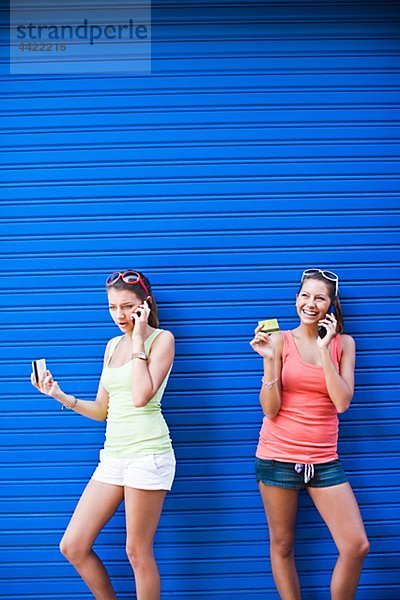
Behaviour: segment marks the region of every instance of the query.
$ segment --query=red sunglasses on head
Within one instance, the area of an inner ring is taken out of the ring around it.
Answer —
[[[106,281],[106,285],[110,286],[114,284],[121,278],[124,283],[133,285],[136,284],[142,285],[141,286],[148,296],[152,296],[151,295],[142,278],[140,274],[132,270],[128,270],[124,272],[115,272],[108,276]]]

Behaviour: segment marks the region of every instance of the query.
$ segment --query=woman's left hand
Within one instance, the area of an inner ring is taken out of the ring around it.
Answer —
[[[324,348],[329,346],[331,339],[336,335],[336,331],[337,323],[335,316],[332,314],[326,314],[324,318],[318,322],[318,326],[324,326],[327,331],[325,337],[321,338],[318,336],[317,340],[317,344],[320,349]]]
[[[151,310],[149,305],[146,300],[142,304],[138,306],[136,310],[131,316],[132,320],[134,321],[133,336],[144,337],[146,333],[148,322],[149,315]]]
[[[58,384],[56,380],[55,382],[50,371],[46,370],[41,373],[39,378],[39,382],[37,382],[33,373],[31,373],[31,382],[34,387],[43,394],[54,398],[58,400],[63,393]]]

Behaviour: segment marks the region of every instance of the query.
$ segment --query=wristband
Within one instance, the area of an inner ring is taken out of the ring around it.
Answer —
[[[145,352],[139,352],[137,353],[133,353],[131,356],[131,360],[135,358],[138,358],[147,361],[148,357]]]
[[[72,410],[76,405],[78,401],[78,399],[74,396],[72,396],[73,400],[71,404],[70,405],[64,404],[62,402],[62,411],[65,408]]]

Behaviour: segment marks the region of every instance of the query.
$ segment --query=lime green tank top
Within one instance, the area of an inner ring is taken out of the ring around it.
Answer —
[[[106,436],[104,447],[106,452],[120,458],[128,458],[146,454],[167,452],[172,449],[172,445],[168,427],[161,412],[161,401],[170,373],[170,369],[157,392],[144,407],[134,407],[132,400],[132,361],[118,367],[110,368],[108,364],[115,349],[123,336],[119,336],[112,339],[108,362],[103,370],[101,378],[102,384],[109,394],[109,400],[107,417]],[[162,330],[157,328],[145,341],[144,345],[146,354],[148,355],[153,341]]]

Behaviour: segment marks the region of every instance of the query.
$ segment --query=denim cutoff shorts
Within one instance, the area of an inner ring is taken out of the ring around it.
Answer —
[[[347,482],[348,480],[340,460],[335,460],[324,463],[313,465],[313,473],[310,480],[306,483],[305,480],[305,470],[306,466],[295,463],[261,459],[256,457],[255,461],[256,479],[266,485],[270,485],[284,488],[300,490],[309,487],[313,487],[317,488],[333,486]]]

